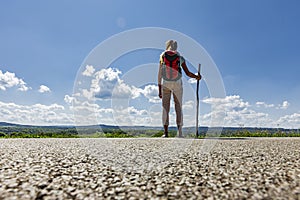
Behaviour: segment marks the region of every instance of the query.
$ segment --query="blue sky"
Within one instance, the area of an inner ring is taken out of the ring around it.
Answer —
[[[213,104],[215,108],[225,110],[226,116],[223,126],[250,126],[300,128],[300,104],[298,100],[300,96],[299,70],[300,62],[299,51],[300,41],[299,2],[295,0],[284,1],[280,0],[250,1],[231,0],[227,1],[173,1],[166,3],[158,1],[84,1],[62,0],[58,1],[0,1],[0,121],[29,124],[74,124],[72,114],[75,109],[73,104],[77,96],[73,93],[75,80],[78,76],[92,78],[99,85],[104,84],[96,74],[105,78],[107,84],[114,83],[137,93],[128,95],[130,114],[135,124],[160,125],[160,105],[155,99],[155,88],[145,84],[139,88],[124,82],[125,75],[136,67],[144,64],[157,62],[160,50],[146,50],[125,55],[117,60],[105,71],[93,66],[94,72],[87,76],[81,74],[87,67],[81,65],[92,50],[98,45],[112,36],[131,29],[147,27],[159,27],[180,32],[191,38],[201,45],[212,58],[220,72],[226,92],[226,97],[219,99],[212,98],[207,90],[205,81],[201,81],[201,125],[210,125],[211,116],[219,111],[210,109]],[[116,120],[111,117],[111,103],[104,99],[93,99],[93,101],[81,101],[92,107],[97,116],[96,122],[112,124]],[[193,96],[189,96],[187,91],[185,106],[185,126],[194,125],[194,107]],[[117,114],[121,119],[124,115],[125,111]],[[126,121],[117,123],[126,125]],[[93,86],[90,81],[87,86]]]

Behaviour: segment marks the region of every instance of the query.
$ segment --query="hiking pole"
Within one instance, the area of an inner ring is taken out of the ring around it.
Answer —
[[[196,101],[197,99],[196,105],[197,103],[196,107],[197,105],[196,112],[196,138],[200,137],[199,136],[198,123],[199,107],[199,80],[197,80],[196,93]],[[199,64],[198,67],[198,76],[200,76],[200,72],[201,64]]]

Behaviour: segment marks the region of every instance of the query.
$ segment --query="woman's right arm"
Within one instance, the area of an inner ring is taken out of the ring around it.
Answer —
[[[198,80],[199,80],[203,77],[200,75],[199,76],[193,73],[192,73],[189,71],[187,66],[185,62],[183,62],[182,65],[181,65],[187,76],[191,77],[189,78],[194,78]]]

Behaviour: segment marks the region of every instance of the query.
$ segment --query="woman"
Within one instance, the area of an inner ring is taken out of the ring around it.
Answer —
[[[182,99],[183,91],[181,75],[181,67],[187,76],[199,80],[201,79],[201,75],[196,75],[190,72],[186,64],[185,59],[177,51],[177,42],[173,40],[168,40],[166,43],[166,50],[160,55],[160,59],[158,77],[159,96],[162,100],[163,113],[162,114],[162,120],[164,128],[164,133],[163,137],[168,137],[169,116],[171,95],[173,94],[174,101],[176,114],[176,122],[178,130],[177,135],[178,137],[182,137],[183,116],[182,111]]]

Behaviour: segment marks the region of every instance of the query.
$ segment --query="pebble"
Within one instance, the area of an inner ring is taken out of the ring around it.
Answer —
[[[233,139],[213,141],[214,146],[209,153],[200,153],[204,140],[189,140],[155,139],[109,139],[0,139],[1,150],[0,169],[0,199],[110,199],[258,199],[271,199],[275,196],[279,199],[300,199],[300,138],[250,138],[238,140]],[[178,153],[185,144],[185,153]]]

